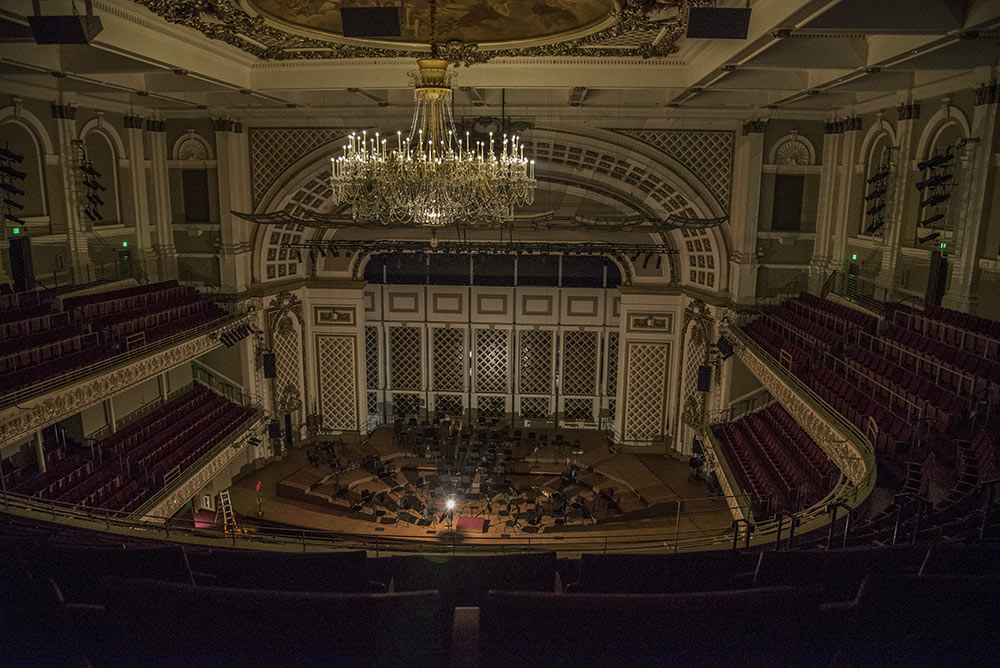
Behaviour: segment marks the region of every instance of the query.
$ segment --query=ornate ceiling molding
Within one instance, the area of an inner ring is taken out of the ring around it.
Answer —
[[[384,46],[362,46],[330,33],[328,39],[319,34],[306,35],[259,15],[252,15],[236,0],[133,0],[167,21],[197,30],[209,38],[222,41],[264,60],[295,60],[373,58],[414,58],[425,57],[430,48],[414,49],[412,45],[381,42]],[[440,56],[452,62],[470,65],[504,57],[625,57],[645,59],[666,57],[678,51],[676,43],[684,34],[685,29],[679,13],[674,17],[661,20],[650,14],[649,3],[644,0],[620,0],[611,11],[609,27],[582,36],[577,32],[553,37],[554,43],[529,46],[481,45],[452,40],[439,46]],[[658,9],[681,6],[679,0],[658,4]],[[687,0],[691,4],[707,4],[707,0]]]

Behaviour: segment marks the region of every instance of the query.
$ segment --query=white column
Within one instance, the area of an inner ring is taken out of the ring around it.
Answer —
[[[742,135],[737,139],[734,158],[733,197],[730,216],[730,228],[733,238],[733,250],[731,264],[731,279],[730,290],[735,302],[753,302],[756,295],[758,264],[756,254],[762,168],[766,120],[751,120],[744,123]]]
[[[836,186],[839,151],[843,135],[843,121],[827,122],[824,136],[817,208],[816,233],[809,271],[809,286],[811,292],[818,293],[826,279],[830,269],[831,236],[836,215],[837,196]]]
[[[221,231],[221,246],[220,261],[221,287],[223,292],[241,292],[249,287],[250,269],[252,249],[250,224],[232,215],[231,211],[248,212],[252,207],[250,195],[249,155],[246,136],[241,123],[228,119],[214,119],[213,123],[216,133],[217,166],[219,186],[219,207]]]
[[[912,178],[915,168],[912,159],[914,127],[920,116],[920,103],[903,103],[897,109],[899,117],[896,132],[898,150],[896,158],[896,170],[893,196],[892,196],[890,216],[886,224],[887,228],[884,232],[884,243],[881,258],[882,262],[880,272],[876,278],[876,284],[891,291],[895,283],[895,272],[901,252],[902,234],[906,219],[905,205],[913,189]]]
[[[949,258],[951,274],[948,289],[941,303],[946,307],[968,312],[975,308],[976,300],[972,287],[987,226],[983,224],[987,205],[987,197],[996,173],[994,157],[997,151],[997,113],[1000,96],[1000,83],[976,90],[976,105],[973,112],[971,136],[979,141],[965,152],[973,151],[971,165],[960,173],[968,175],[970,182],[957,184],[953,190],[966,193],[959,218],[962,227],[957,228],[955,242],[956,253]]]
[[[87,235],[80,218],[79,194],[77,180],[77,166],[74,162],[73,142],[77,137],[75,116],[77,108],[67,104],[53,104],[51,108],[57,135],[59,172],[60,176],[63,208],[65,218],[70,268],[78,275],[83,276],[90,262]]]
[[[177,277],[177,253],[173,241],[172,218],[168,163],[168,153],[166,143],[165,122],[159,119],[150,119],[145,122],[149,141],[150,163],[150,191],[149,214],[155,226],[155,235],[151,243],[156,258],[157,280],[166,280]]]
[[[136,248],[133,252],[134,260],[139,260],[141,267],[145,270],[147,259],[152,255],[151,240],[151,221],[149,212],[146,171],[146,163],[143,128],[143,119],[137,115],[126,115],[124,119],[126,146],[126,152],[128,160],[128,185],[132,195],[132,214],[136,237]]]
[[[836,172],[834,190],[836,199],[832,209],[834,213],[831,223],[832,236],[829,254],[830,258],[828,268],[842,270],[847,267],[847,239],[852,229],[856,228],[858,221],[854,218],[852,204],[857,201],[858,189],[856,171],[859,160],[860,144],[858,129],[843,133],[840,143],[839,163]]]
[[[43,439],[41,430],[34,432],[34,443],[36,456],[37,466],[40,472],[46,472],[46,465],[44,453]]]

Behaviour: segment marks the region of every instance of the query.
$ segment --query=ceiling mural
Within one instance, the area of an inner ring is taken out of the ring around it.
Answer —
[[[440,2],[437,8],[437,40],[442,43],[456,40],[466,43],[484,44],[545,38],[592,29],[610,17],[615,5],[612,0],[460,0]],[[339,0],[247,0],[249,6],[266,17],[300,28],[325,33],[335,38],[343,35],[340,12],[343,2]],[[389,42],[428,44],[431,39],[430,2],[408,1],[400,5],[401,33],[399,37],[379,38]]]
[[[452,62],[469,65],[500,57],[541,57],[562,56],[663,58],[677,52],[676,42],[685,34],[680,8],[684,0],[454,0],[438,6],[440,56]],[[430,38],[429,1],[403,2],[403,35],[398,38],[343,38],[339,11],[343,0],[134,0],[168,21],[198,30],[207,36],[228,43],[265,60],[419,57],[426,55]],[[711,0],[686,0],[687,4],[709,4]]]

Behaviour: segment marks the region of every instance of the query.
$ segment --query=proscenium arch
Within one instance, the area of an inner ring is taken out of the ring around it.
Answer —
[[[536,128],[527,132],[525,138],[525,155],[536,154],[538,180],[562,181],[589,190],[595,190],[633,207],[635,213],[644,213],[653,217],[666,217],[673,214],[696,218],[713,218],[725,216],[726,212],[708,187],[689,169],[670,156],[636,139],[609,130]],[[337,138],[296,161],[275,180],[254,208],[256,213],[282,211],[290,204],[325,213],[332,208],[328,198],[318,202],[316,194],[329,171],[329,160],[340,151],[341,138]],[[589,151],[613,158],[619,170],[574,169],[542,155],[539,144],[555,142],[585,152]],[[728,283],[728,223],[707,230],[714,242],[713,249],[718,269],[717,289],[722,290]],[[267,245],[274,226],[262,226],[256,231],[254,263],[255,280],[265,282]],[[661,240],[675,248],[684,249],[683,237],[676,229]],[[659,184],[656,197],[643,190],[645,176]],[[318,239],[316,230],[307,227],[302,233],[304,239]],[[683,272],[671,272],[671,277],[681,283],[688,283]],[[311,204],[302,205],[302,200],[309,200]],[[629,165],[625,171],[619,164]]]

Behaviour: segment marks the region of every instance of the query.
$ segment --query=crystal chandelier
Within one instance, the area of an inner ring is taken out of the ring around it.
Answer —
[[[533,160],[524,159],[524,147],[517,135],[505,135],[495,138],[491,132],[487,141],[471,141],[467,131],[464,137],[458,136],[451,110],[452,82],[447,71],[448,61],[438,59],[432,42],[432,58],[417,60],[419,70],[415,75],[414,97],[416,105],[410,130],[390,138],[364,132],[351,134],[341,156],[332,159],[332,199],[336,204],[351,204],[353,219],[363,223],[437,225],[449,224],[497,227],[512,220],[514,207],[533,203],[536,183]]]

